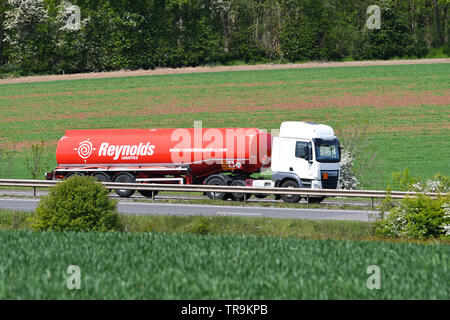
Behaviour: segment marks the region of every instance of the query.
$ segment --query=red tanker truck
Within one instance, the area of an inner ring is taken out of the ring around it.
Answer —
[[[106,182],[194,184],[243,186],[248,185],[259,185],[302,187],[322,188],[322,184],[313,183],[308,170],[302,167],[302,172],[293,169],[303,160],[308,162],[309,167],[320,160],[321,145],[326,148],[334,148],[334,158],[326,160],[324,164],[327,179],[336,179],[336,185],[329,186],[336,188],[339,168],[335,172],[336,165],[332,166],[340,161],[336,157],[338,144],[333,132],[331,139],[328,126],[318,125],[316,129],[328,135],[325,140],[321,136],[315,143],[308,127],[316,125],[300,122],[284,122],[281,127],[279,138],[272,139],[271,135],[257,128],[189,128],[167,129],[114,129],[92,130],[67,130],[58,143],[56,151],[57,168],[45,175],[47,179],[62,180],[74,175],[89,175]],[[275,159],[276,166],[283,170],[272,171],[274,180],[251,180],[250,175],[271,167],[271,159]],[[243,200],[244,194],[205,193],[211,198],[221,198],[232,197],[236,200]],[[279,141],[284,133],[292,134],[298,128],[297,137],[282,139],[288,150],[280,150]],[[298,143],[288,148],[285,139],[303,141],[302,158],[298,154],[299,150]],[[115,190],[120,197],[130,197],[134,190]],[[281,197],[288,202],[298,201],[299,197]],[[275,147],[280,154],[272,155],[272,140],[276,143]],[[152,196],[152,191],[140,191],[143,196]],[[296,166],[289,160],[299,160]],[[323,181],[322,171],[318,180]],[[314,170],[322,170],[316,166]]]

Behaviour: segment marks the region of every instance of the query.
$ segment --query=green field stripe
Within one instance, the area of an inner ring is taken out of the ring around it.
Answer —
[[[129,234],[123,233],[91,233],[0,231],[0,250],[4,255],[0,262],[0,299],[271,299],[449,299],[448,284],[450,280],[448,269],[449,245],[429,245],[383,242],[359,242],[328,240],[309,240],[231,236],[168,235],[156,233]],[[68,277],[67,268],[71,265],[79,265],[81,273],[81,290],[67,290],[66,283]],[[381,290],[369,290],[365,284],[368,278],[367,267],[377,265],[381,271]]]

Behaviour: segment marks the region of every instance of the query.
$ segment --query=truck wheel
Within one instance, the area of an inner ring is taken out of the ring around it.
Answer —
[[[251,194],[239,193],[231,193],[232,197],[233,200],[238,201],[244,201],[244,199],[247,200],[251,197]],[[231,186],[245,186],[245,181],[241,180],[236,180],[231,183]]]
[[[71,173],[66,176],[65,175],[65,179],[66,179],[76,176],[82,176],[85,174],[78,172],[75,172]]]
[[[263,199],[267,197],[269,195],[265,194],[254,194],[255,197],[259,199]]]
[[[92,175],[95,179],[101,182],[110,182],[110,177],[104,173],[99,172],[101,173],[96,173]]]
[[[225,200],[227,198],[227,194],[223,192],[206,192],[206,196],[207,194],[208,198],[213,199]],[[212,177],[214,178],[209,179],[207,183],[207,185],[215,185],[224,186],[225,184],[223,180],[217,177]]]
[[[152,193],[153,193],[155,197],[159,192],[159,191],[142,190],[138,190],[140,194],[144,196],[145,197],[151,198],[152,197]]]
[[[309,205],[310,204],[318,204],[322,202],[325,198],[326,197],[309,197],[309,199],[307,199]]]
[[[281,199],[285,202],[290,203],[296,203],[300,201],[301,197],[300,195],[291,195],[287,194],[289,195],[281,195]],[[297,188],[299,187],[297,182],[292,180],[288,180],[281,184],[282,189],[283,188]]]
[[[95,179],[101,182],[110,182],[111,179],[110,178],[107,174],[100,172],[98,173],[96,173],[92,175]],[[112,189],[108,189],[109,193],[111,190]]]
[[[135,180],[134,176],[128,173],[121,173],[114,178],[114,182],[127,183],[133,183],[136,181]],[[134,194],[135,190],[128,190],[124,189],[120,190],[116,189],[115,192],[121,197],[129,197]]]

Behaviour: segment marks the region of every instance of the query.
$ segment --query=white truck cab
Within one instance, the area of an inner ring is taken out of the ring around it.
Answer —
[[[271,185],[277,187],[311,188],[314,189],[337,189],[340,172],[340,162],[341,158],[339,141],[336,137],[332,128],[326,125],[308,122],[287,121],[281,124],[279,136],[273,138],[271,166],[272,176]],[[290,195],[280,197],[286,202],[298,202],[302,196]],[[317,198],[308,197],[308,202],[313,203],[321,202],[324,198],[323,197]],[[262,182],[254,181],[253,185],[257,186]]]

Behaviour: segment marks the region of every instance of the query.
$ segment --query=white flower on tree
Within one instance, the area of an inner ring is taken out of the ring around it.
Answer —
[[[10,10],[6,11],[3,26],[6,32],[5,41],[9,43],[11,47],[11,55],[12,61],[23,67],[28,67],[25,69],[33,69],[41,67],[42,62],[41,55],[46,55],[40,49],[48,43],[50,39],[47,38],[44,31],[39,30],[40,25],[45,24],[49,19],[48,13],[43,0],[9,0]]]

